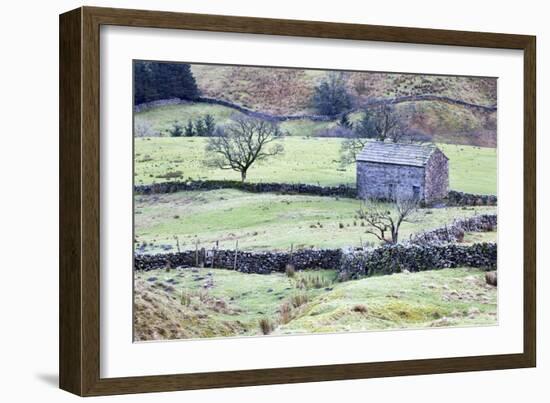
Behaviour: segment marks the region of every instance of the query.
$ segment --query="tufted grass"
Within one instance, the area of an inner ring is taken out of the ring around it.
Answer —
[[[327,288],[299,288],[299,276],[320,276],[331,279],[335,277],[335,271],[297,272],[297,278],[288,278],[283,272],[266,275],[249,274],[217,269],[178,269],[169,271],[161,270],[135,273],[135,328],[136,340],[246,336],[260,336],[265,332],[276,335],[308,333],[340,332],[457,326],[496,325],[497,288],[485,285],[484,272],[476,269],[458,268],[368,278],[340,283],[333,283]],[[202,288],[208,277],[214,286],[207,289]],[[190,299],[181,301],[182,292]]]

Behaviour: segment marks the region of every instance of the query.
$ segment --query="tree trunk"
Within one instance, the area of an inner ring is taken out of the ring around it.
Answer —
[[[244,171],[241,171],[241,182],[244,182],[246,179],[246,170],[242,170]]]
[[[398,228],[396,228],[396,229],[392,231],[392,242],[393,244],[397,244],[398,240]]]

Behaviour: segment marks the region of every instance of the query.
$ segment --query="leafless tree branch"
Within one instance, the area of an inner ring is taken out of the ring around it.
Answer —
[[[243,116],[234,116],[231,123],[216,130],[215,136],[209,138],[205,150],[208,157],[205,161],[206,165],[222,169],[228,169],[240,172],[242,182],[246,179],[247,171],[254,163],[282,153],[284,149],[283,145],[278,143],[271,144],[281,139],[285,136],[276,123],[269,121]]]

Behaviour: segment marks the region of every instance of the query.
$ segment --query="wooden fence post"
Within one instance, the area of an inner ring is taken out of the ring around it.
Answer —
[[[198,247],[198,238],[195,243],[195,266],[197,267],[199,266],[199,262]]]
[[[237,264],[238,245],[238,240],[236,240],[235,251],[234,261],[233,270],[236,270]]]
[[[212,248],[212,253],[211,268],[215,267],[214,266],[214,262],[217,250],[219,245],[219,241],[216,241],[216,246]]]
[[[174,236],[175,240],[176,240],[176,244],[178,253],[181,253],[179,241],[179,238],[176,236]]]

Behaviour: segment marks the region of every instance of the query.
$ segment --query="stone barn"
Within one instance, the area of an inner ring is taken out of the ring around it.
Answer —
[[[377,199],[416,198],[427,203],[444,198],[448,195],[448,159],[441,150],[432,145],[403,144],[374,141],[367,143],[357,157],[357,189],[359,198],[364,199],[372,198]]]

